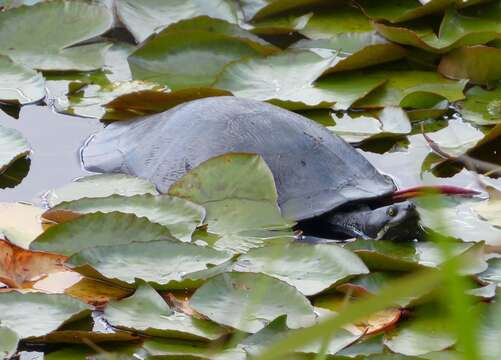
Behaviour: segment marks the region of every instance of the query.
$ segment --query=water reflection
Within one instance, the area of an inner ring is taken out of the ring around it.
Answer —
[[[28,167],[29,171],[26,177],[22,179],[21,183],[13,188],[0,189],[0,201],[20,201],[39,202],[39,196],[49,189],[66,184],[78,177],[90,174],[81,168],[78,154],[79,148],[90,134],[102,128],[102,124],[98,120],[67,116],[53,112],[49,107],[30,105],[22,108],[20,114],[19,121],[0,111],[0,125],[19,130],[31,145],[33,152],[30,158],[31,162],[20,163],[15,172],[17,177],[21,177]],[[11,185],[15,185],[14,180]]]

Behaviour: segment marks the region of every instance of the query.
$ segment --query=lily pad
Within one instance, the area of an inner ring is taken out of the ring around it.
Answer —
[[[240,4],[245,20],[249,21],[252,20],[257,20],[288,11],[293,9],[321,3],[323,0],[297,0],[293,1],[283,0],[241,0]]]
[[[239,346],[243,348],[252,357],[257,356],[270,344],[285,336],[292,331],[287,326],[285,316],[281,316],[272,322],[265,328],[245,339]],[[360,335],[354,334],[346,330],[342,329],[333,336],[328,339],[325,350],[324,349],[323,338],[317,340],[304,347],[295,350],[294,353],[305,354],[321,354],[323,349],[326,355],[335,355],[341,350],[359,339]]]
[[[142,284],[133,295],[125,299],[117,301],[111,301],[104,310],[104,318],[113,326],[122,329],[139,332],[144,334],[161,337],[187,339],[212,340],[219,338],[229,331],[209,321],[191,317],[183,313],[175,312],[156,291],[147,284]]]
[[[215,2],[204,0],[176,0],[172,1],[156,0],[148,0],[139,2],[132,0],[117,0],[116,3],[117,14],[121,21],[134,36],[137,42],[142,42],[152,34],[171,24],[175,23],[179,21],[205,15],[212,18],[225,20],[231,23],[238,23],[237,5],[233,1],[225,0]]]
[[[214,86],[231,92],[236,96],[258,100],[276,102],[286,107],[296,109],[316,107],[329,107],[336,103],[336,108],[345,109],[383,83],[384,79],[361,76],[357,74],[337,75],[315,82],[324,73],[336,63],[336,57],[324,58],[310,51],[289,51],[262,59],[247,59],[227,65]]]
[[[17,104],[26,104],[36,102],[44,98],[45,94],[44,83],[44,79],[41,74],[33,70],[17,64],[13,63],[8,57],[0,55],[0,82],[2,85],[0,88],[0,103]]]
[[[189,88],[210,87],[223,67],[230,62],[246,57],[259,57],[276,52],[278,49],[239,27],[221,20],[213,19],[206,17],[200,17],[174,24],[170,26],[149,40],[131,55],[128,59],[134,79],[152,81],[166,85],[174,91]]]
[[[501,70],[498,65],[501,61],[501,49],[499,48],[484,46],[469,46],[456,49],[446,55],[441,59],[438,70],[441,74],[449,78],[456,79],[468,79],[472,82],[478,84],[483,84],[496,81],[501,79]]]
[[[457,156],[465,153],[472,148],[484,138],[484,134],[479,130],[469,124],[458,119],[448,121],[448,126],[438,131],[429,133],[427,135],[434,143],[438,145],[440,149],[453,156]]]
[[[199,343],[182,341],[169,339],[153,339],[151,340],[146,340],[143,345],[143,349],[151,356],[155,358],[158,357],[176,356],[188,358],[195,360],[246,360],[247,356],[244,350],[237,348],[232,348],[219,351],[216,349],[203,343]]]
[[[110,45],[101,42],[79,45],[78,44],[96,37],[109,30],[112,25],[112,15],[108,8],[102,5],[79,0],[74,1],[56,0],[57,1],[42,2],[32,6],[22,6],[0,13],[0,32],[2,36],[0,40],[0,53],[8,56],[14,61],[28,67],[43,70],[96,70],[104,65],[104,53]]]
[[[263,245],[258,232],[264,229],[289,229],[293,224],[282,217],[277,202],[278,197],[272,173],[262,158],[258,155],[238,153],[240,154],[228,154],[210,159],[190,171],[169,189],[169,195],[185,198],[205,207],[207,212],[206,221],[209,225],[209,231],[223,235],[223,239],[215,242],[214,247],[220,249],[239,252],[247,246],[251,248]],[[256,236],[252,239],[253,231]]]
[[[0,327],[0,356],[5,359],[7,359],[14,355],[17,349],[19,340],[18,336],[15,332],[10,329],[6,327]]]
[[[43,212],[43,209],[29,205],[17,203],[0,203],[0,232],[12,243],[23,248],[28,248],[29,244],[39,235],[43,232],[41,221],[41,216]]]
[[[106,174],[104,175],[96,175],[85,177],[78,179],[74,182],[57,189],[52,190],[45,195],[45,199],[49,206],[53,207],[63,202],[67,202],[85,198],[98,198],[107,197],[112,195],[131,196],[141,194],[148,194],[157,195],[158,193],[154,185],[146,180],[122,174]]]
[[[291,244],[269,246],[251,250],[246,254],[239,257],[233,267],[234,271],[262,273],[275,277],[292,285],[305,295],[310,296],[326,290],[356,275],[368,273],[369,271],[362,261],[353,253],[338,246],[327,244],[319,244],[313,245],[307,244],[293,243]],[[318,269],[322,269],[319,273]]]
[[[16,332],[20,338],[25,338],[45,335],[57,329],[64,324],[68,322],[84,318],[90,315],[90,307],[83,303],[66,295],[56,294],[29,293],[25,294],[14,292],[0,293],[0,322],[5,326]]]
[[[480,125],[488,125],[501,123],[501,87],[498,87],[492,90],[486,90],[478,86],[470,88],[466,93],[466,100],[460,105],[462,117],[466,120],[474,122]]]
[[[490,259],[488,262],[489,265],[487,270],[479,275],[479,278],[490,283],[494,283],[497,287],[501,287],[501,259],[499,258],[493,258],[495,259]]]
[[[379,64],[396,60],[404,57],[406,53],[405,49],[400,46],[390,42],[374,32],[354,32],[337,34],[327,39],[313,40],[301,40],[292,45],[291,48],[312,51],[323,57],[327,57],[336,56],[336,60],[325,73],[332,73],[342,71],[354,70]]]
[[[501,31],[501,23],[500,19],[501,11],[501,6],[496,2],[491,2],[484,5],[480,5],[460,11],[450,8],[446,11],[441,23],[438,35],[430,28],[422,25],[408,28],[404,27],[387,25],[382,23],[378,23],[374,25],[377,31],[390,40],[400,44],[411,45],[429,51],[442,53],[461,46],[472,45],[480,45],[499,38]]]
[[[254,333],[264,328],[270,322],[282,315],[287,315],[287,327],[296,328],[312,325],[316,318],[310,303],[300,292],[293,287],[277,279],[262,274],[248,273],[235,273],[231,272],[219,275],[209,280],[196,291],[190,300],[191,307],[215,322],[229,326],[245,332]]]
[[[20,132],[14,129],[8,128],[0,125],[0,174],[4,172],[17,160],[26,157],[30,154],[31,150],[30,145]]]
[[[438,12],[455,3],[455,0],[432,0],[428,1],[408,0],[390,0],[383,3],[377,3],[370,0],[358,0],[357,3],[359,4],[366,15],[375,20],[387,20],[391,22],[402,22]]]
[[[126,214],[117,212],[103,213],[97,213],[84,215],[72,221],[52,226],[32,242],[30,246],[31,249],[53,252],[70,256],[84,249],[101,246],[124,244],[132,242],[144,242],[161,239],[177,241],[166,228],[159,224],[149,222],[146,218],[140,218],[132,214]]]
[[[141,195],[134,195],[129,197],[117,195],[113,195],[103,198],[84,198],[68,202],[63,202],[54,207],[43,214],[43,218],[57,222],[59,214],[64,215],[65,212],[71,212],[77,214],[86,214],[100,212],[106,213],[115,211],[126,213],[134,214],[139,217],[146,217],[150,222],[160,224],[166,227],[170,231],[172,235],[184,241],[191,241],[191,235],[197,226],[201,225],[205,216],[205,209],[198,205],[187,200],[166,195],[161,195],[157,196],[150,194],[145,194]]]
[[[416,356],[425,354],[431,352],[444,350],[450,347],[456,343],[456,339],[451,332],[451,326],[447,319],[439,317],[438,314],[431,315],[421,314],[417,319],[408,321],[399,325],[397,329],[387,334],[384,342],[387,347],[394,352],[410,356]]]
[[[156,288],[169,289],[193,287],[184,280],[189,277],[189,273],[205,270],[214,265],[219,265],[232,258],[231,254],[220,252],[209,247],[203,247],[192,244],[168,241],[153,241],[145,243],[145,242],[89,248],[75,254],[67,261],[67,265],[86,276],[91,277],[103,278],[123,286],[131,286],[139,279],[146,281]]]

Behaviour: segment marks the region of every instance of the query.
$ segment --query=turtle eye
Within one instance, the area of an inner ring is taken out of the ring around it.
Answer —
[[[396,207],[392,206],[387,209],[387,213],[390,217],[394,217],[396,216],[398,212]]]

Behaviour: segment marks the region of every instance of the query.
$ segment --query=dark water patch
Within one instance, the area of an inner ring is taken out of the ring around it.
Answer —
[[[32,105],[23,107],[17,120],[0,111],[0,125],[19,130],[32,146],[32,152],[29,163],[20,164],[16,173],[17,177],[22,177],[23,168],[25,176],[19,184],[12,188],[0,189],[0,201],[19,201],[38,202],[40,195],[50,189],[64,185],[78,177],[90,174],[81,167],[79,157],[79,149],[88,136],[104,126],[96,119],[88,119],[63,115],[53,112],[49,107]],[[26,175],[27,166],[29,170]],[[11,186],[16,184],[11,182]]]

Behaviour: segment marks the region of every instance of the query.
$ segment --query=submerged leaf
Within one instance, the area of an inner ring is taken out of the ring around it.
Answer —
[[[67,202],[63,202],[42,214],[44,219],[60,223],[60,219],[71,216],[68,212],[72,212],[76,218],[80,214],[86,214],[100,212],[106,213],[115,211],[125,213],[134,214],[139,217],[146,217],[150,222],[160,224],[166,227],[170,231],[172,235],[184,241],[191,241],[191,235],[197,226],[201,225],[205,217],[205,209],[198,205],[187,200],[166,195],[155,196],[151,194],[145,194],[141,195],[134,195],[129,197],[117,195],[101,198],[84,198]]]
[[[156,288],[171,289],[192,287],[189,280],[189,273],[205,270],[212,266],[219,265],[231,259],[232,255],[207,247],[203,247],[192,244],[168,241],[153,241],[145,243],[135,243],[88,248],[75,254],[68,260],[67,265],[86,276],[111,281],[123,286],[131,286],[139,279],[146,281]]]
[[[31,243],[30,249],[48,251],[67,255],[71,255],[85,249],[100,246],[126,244],[133,242],[146,242],[154,240],[163,239],[177,241],[166,228],[159,224],[151,223],[145,218],[140,218],[131,214],[125,214],[117,212],[103,213],[97,213],[84,215],[74,220],[64,223],[52,226]]]
[[[2,36],[0,40],[0,54],[6,55],[16,62],[32,68],[43,70],[96,70],[104,65],[104,54],[109,45],[101,42],[79,45],[78,44],[96,37],[102,34],[111,28],[113,19],[111,13],[105,6],[80,0],[71,1],[65,0],[57,0],[53,1],[42,2],[32,6],[23,6],[0,13],[0,32]]]
[[[229,331],[207,320],[197,319],[176,311],[172,310],[162,297],[152,288],[146,284],[142,284],[133,295],[122,300],[112,301],[106,307],[104,313],[104,317],[109,323],[115,327],[154,336],[161,337],[187,339],[210,340],[214,340],[222,336]]]
[[[36,102],[45,97],[44,80],[42,74],[18,64],[13,63],[8,57],[0,55],[0,85],[0,103],[17,104],[24,104]]]
[[[219,275],[209,280],[196,291],[190,300],[190,304],[192,308],[216,322],[247,332],[253,333],[262,329],[279,316],[287,314],[287,326],[291,328],[305,327],[314,323],[316,318],[311,305],[305,296],[293,287],[277,279],[262,274],[248,273],[236,273],[232,272]]]

